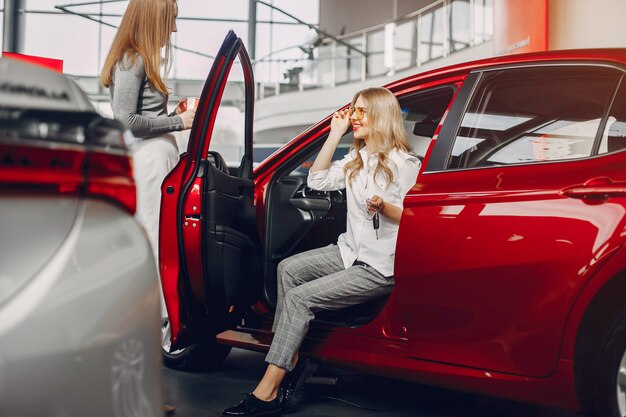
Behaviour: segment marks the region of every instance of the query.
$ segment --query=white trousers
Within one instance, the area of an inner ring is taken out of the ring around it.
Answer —
[[[131,145],[133,160],[133,168],[137,194],[137,204],[136,217],[146,231],[149,239],[157,266],[157,271],[159,270],[158,265],[159,219],[160,215],[161,187],[163,181],[179,160],[179,151],[175,137],[171,134],[165,134],[158,137],[142,140]],[[162,305],[162,312],[166,312],[163,297],[161,297]]]

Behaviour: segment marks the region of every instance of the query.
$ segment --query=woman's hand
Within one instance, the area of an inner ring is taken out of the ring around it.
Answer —
[[[340,137],[346,132],[351,123],[349,111],[347,109],[341,111],[335,112],[331,120],[331,135],[335,136],[336,135]]]
[[[350,114],[348,110],[342,110],[344,111],[335,112],[331,120],[330,128],[330,132],[319,153],[309,171],[312,173],[328,169],[330,167],[332,158],[336,148],[346,130],[350,124]]]
[[[375,195],[371,197],[372,198],[366,200],[367,206],[367,210],[370,211],[376,211],[380,213],[384,210],[385,203],[382,197],[378,196],[379,195]]]
[[[194,107],[193,109],[185,111],[179,114],[182,119],[183,123],[183,130],[190,129],[192,126],[196,111]]]
[[[195,97],[185,97],[187,98],[180,99],[175,109],[175,114],[178,115],[188,110],[195,109],[199,100],[199,98]]]
[[[382,197],[375,195],[366,201],[368,211],[376,211],[394,223],[399,224],[402,214],[402,208],[394,205],[390,203],[385,203]]]
[[[183,111],[183,106],[185,106],[185,98],[181,99],[180,99],[176,106],[175,110],[174,111],[176,115],[180,115],[184,110]]]

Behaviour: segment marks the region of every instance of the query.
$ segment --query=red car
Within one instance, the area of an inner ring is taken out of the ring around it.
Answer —
[[[391,377],[586,412],[595,416],[626,416],[626,49],[551,52],[501,57],[432,70],[387,85],[399,97],[411,143],[423,160],[422,171],[405,199],[395,258],[395,287],[390,296],[342,311],[321,313],[312,324],[302,351],[320,362]],[[167,364],[178,368],[219,364],[231,346],[267,351],[271,337],[277,263],[288,256],[335,241],[345,226],[346,204],[342,193],[309,190],[301,165],[319,151],[329,131],[330,116],[295,138],[253,170],[252,162],[254,87],[251,65],[241,40],[231,31],[220,51],[204,87],[187,152],[162,185],[160,266],[169,319],[164,328]],[[247,84],[245,154],[236,173],[231,173],[218,153],[208,151],[215,118],[228,72],[238,56]],[[344,139],[349,144],[353,135],[349,132]]]

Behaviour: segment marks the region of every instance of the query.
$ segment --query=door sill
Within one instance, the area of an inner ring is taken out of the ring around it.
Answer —
[[[219,344],[231,346],[244,349],[262,352],[268,352],[273,336],[273,332],[254,329],[246,328],[246,331],[236,330],[228,330],[221,333],[216,336],[216,339]]]

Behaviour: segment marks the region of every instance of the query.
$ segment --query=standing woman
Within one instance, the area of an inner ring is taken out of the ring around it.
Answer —
[[[171,64],[171,34],[177,31],[176,20],[178,9],[176,0],[130,0],[100,75],[101,85],[109,88],[113,113],[115,118],[125,123],[135,137],[143,139],[131,145],[137,191],[137,217],[146,229],[157,261],[160,200],[160,187],[165,177],[179,160],[179,152],[173,132],[191,128],[196,110],[181,112],[178,105],[174,115],[167,115],[168,90],[163,75],[169,71]]]
[[[259,385],[238,404],[223,411],[223,416],[281,416],[281,410],[291,408],[289,402],[311,368],[298,364],[298,351],[308,330],[309,323],[318,311],[345,308],[389,293],[393,286],[395,248],[404,197],[416,181],[420,166],[419,160],[410,154],[399,103],[394,95],[386,88],[368,88],[356,94],[349,109],[333,114],[329,135],[315,160],[308,177],[308,186],[314,189],[328,191],[346,188],[347,208],[347,228],[336,244],[298,254],[284,260],[278,266],[277,305],[273,330],[275,334],[266,360],[269,364]],[[351,124],[354,132],[353,148],[342,160],[331,163],[332,156],[341,138]]]

